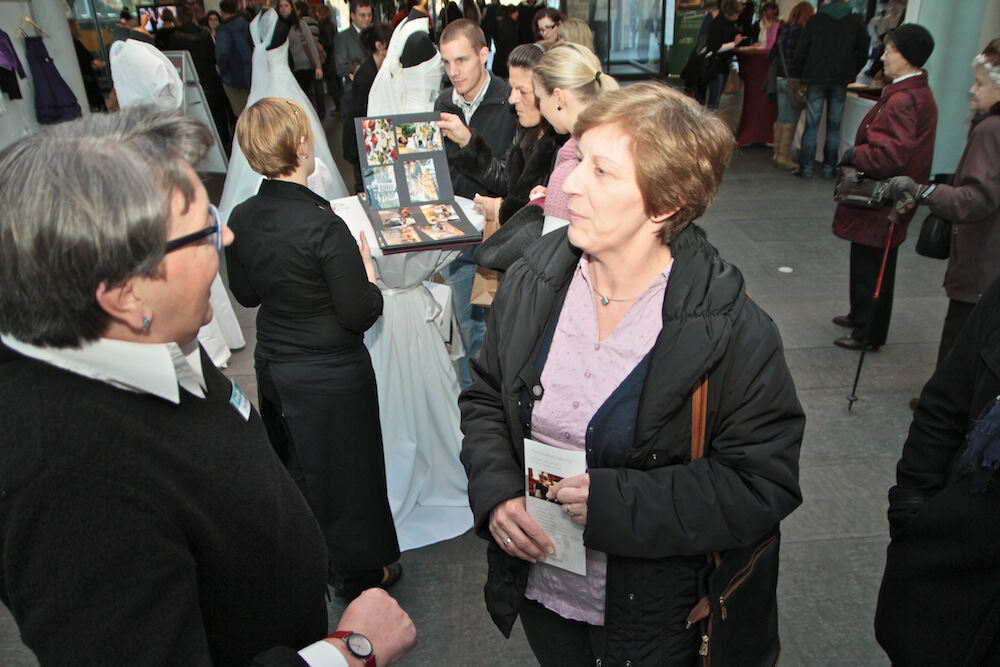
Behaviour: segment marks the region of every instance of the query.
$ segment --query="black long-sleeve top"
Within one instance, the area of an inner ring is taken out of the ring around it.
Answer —
[[[363,334],[382,314],[383,300],[379,288],[368,281],[358,248],[346,224],[332,210],[327,201],[304,186],[286,181],[264,180],[257,194],[236,207],[230,216],[229,224],[236,238],[226,250],[227,268],[231,290],[238,302],[247,307],[261,306],[257,316],[257,358],[274,360],[305,355],[326,354],[353,349],[362,344]]]

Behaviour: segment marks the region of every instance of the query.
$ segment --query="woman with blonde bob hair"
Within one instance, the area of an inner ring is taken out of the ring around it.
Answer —
[[[564,42],[549,49],[534,70],[534,90],[542,115],[557,133],[563,135],[571,133],[579,115],[590,103],[605,93],[618,89],[618,83],[614,78],[602,72],[600,61],[592,51],[580,45]],[[572,137],[559,149],[547,186],[538,186],[531,191],[532,198],[540,194],[545,194],[544,210],[545,214],[544,233],[568,224],[567,198],[562,190],[562,183],[573,168],[576,149],[576,139]]]
[[[272,444],[299,486],[323,530],[329,554],[329,581],[339,596],[352,599],[368,587],[390,588],[401,576],[397,538],[388,502],[375,376],[362,335],[382,314],[383,301],[364,234],[356,245],[347,226],[331,209],[329,202],[305,186],[315,164],[309,120],[302,106],[286,98],[264,98],[246,109],[237,122],[236,137],[252,169],[266,176],[257,194],[234,208],[228,224],[239,237],[225,252],[232,295],[245,307],[258,307],[255,358],[260,412]]]
[[[599,96],[581,113],[574,126],[575,166],[564,183],[570,226],[541,238],[507,272],[494,301],[483,349],[473,364],[473,383],[460,397],[464,438],[461,457],[469,478],[469,496],[478,534],[488,541],[487,606],[497,626],[507,635],[518,615],[539,664],[693,664],[700,651],[716,664],[774,664],[779,652],[776,597],[779,522],[801,502],[797,461],[805,421],[773,322],[747,295],[740,271],[723,260],[694,221],[711,205],[735,144],[723,122],[686,96],[661,84],[643,83]],[[525,440],[529,437],[552,454],[572,449],[586,457],[586,472],[566,477],[550,487],[546,499],[560,504],[559,535],[548,535],[528,512],[525,494]],[[563,563],[565,537],[577,529],[586,549],[585,575],[546,563]],[[728,640],[713,650],[710,611],[721,605]],[[722,551],[720,567],[705,558]]]

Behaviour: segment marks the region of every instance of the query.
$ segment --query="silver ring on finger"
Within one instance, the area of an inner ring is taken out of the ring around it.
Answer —
[[[569,505],[567,505],[566,508],[566,512],[568,516],[573,517],[575,516],[575,513],[571,510]]]
[[[503,541],[502,545],[506,547],[507,546],[512,542],[512,538],[509,536]]]

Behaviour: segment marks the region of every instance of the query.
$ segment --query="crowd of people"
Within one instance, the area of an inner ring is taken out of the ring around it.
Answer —
[[[920,395],[889,499],[890,543],[876,621],[877,640],[898,664],[988,664],[999,659],[996,501],[1000,466],[1000,351],[1000,39],[992,40],[973,62],[972,129],[951,183],[930,182],[938,111],[923,68],[935,49],[929,30],[908,22],[879,34],[884,89],[844,152],[838,133],[847,88],[871,56],[865,26],[844,0],[796,5],[783,21],[775,5],[722,0],[704,26],[710,76],[701,100],[658,81],[622,86],[601,67],[588,25],[542,6],[448,3],[432,23],[425,0],[402,2],[392,25],[374,21],[369,0],[350,2],[350,25],[339,33],[329,11],[283,0],[251,17],[224,0],[217,14],[180,6],[163,44],[191,51],[219,130],[232,124],[233,158],[218,210],[194,170],[213,143],[209,128],[177,111],[138,107],[53,126],[17,142],[0,162],[0,397],[7,409],[0,441],[0,595],[40,662],[121,663],[318,665],[394,664],[417,642],[414,622],[386,592],[404,573],[388,495],[377,377],[364,336],[382,316],[386,295],[365,234],[356,239],[329,202],[350,192],[336,171],[322,124],[328,95],[342,113],[346,158],[354,118],[381,112],[434,112],[443,137],[454,191],[500,225],[539,222],[485,309],[470,302],[478,262],[474,247],[462,251],[439,271],[450,287],[464,354],[457,364],[463,463],[475,532],[487,542],[486,608],[505,636],[519,617],[538,664],[692,664],[700,654],[715,664],[775,664],[780,653],[776,591],[781,523],[802,501],[797,468],[805,421],[775,323],[750,297],[740,270],[721,257],[697,222],[715,198],[737,143],[715,108],[735,50],[746,41],[766,48],[777,72],[776,165],[812,177],[821,109],[827,108],[822,176],[848,165],[885,184],[886,204],[878,209],[837,204],[832,232],[850,242],[849,312],[833,321],[852,330],[836,346],[876,352],[888,339],[896,255],[919,205],[953,224],[945,287],[949,300],[936,371]],[[257,310],[256,402],[216,368],[197,342],[197,330],[212,318],[210,289],[222,254],[235,300]],[[559,541],[527,510],[524,454],[528,443],[583,457],[585,473],[547,478],[546,495],[581,531],[586,563],[579,573],[549,564]],[[805,127],[797,164],[791,158],[791,79],[806,82]],[[326,605],[329,588],[349,604],[330,634]]]

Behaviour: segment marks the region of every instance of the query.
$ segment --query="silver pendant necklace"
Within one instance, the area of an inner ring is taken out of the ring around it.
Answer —
[[[629,302],[637,300],[640,297],[624,298],[612,298],[604,295],[595,288],[597,287],[591,286],[592,291],[600,298],[600,304],[605,307],[609,305],[610,302]]]

